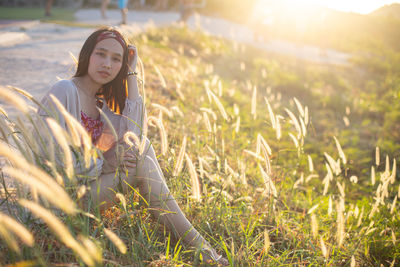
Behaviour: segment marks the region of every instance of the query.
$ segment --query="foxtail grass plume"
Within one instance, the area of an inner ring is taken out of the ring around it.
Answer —
[[[328,251],[321,235],[320,240],[320,244],[322,255],[327,259],[329,255],[328,256]]]
[[[33,176],[35,179],[40,181],[45,184],[47,188],[49,188],[51,193],[54,193],[57,197],[48,200],[53,201],[53,205],[54,204],[68,214],[73,214],[76,212],[75,203],[70,199],[68,195],[60,185],[46,173],[34,165],[28,162],[21,156],[19,152],[15,150],[0,142],[0,155],[5,157],[14,165],[17,170],[12,171],[18,171],[18,176],[25,177],[27,176],[21,171],[25,171]],[[11,167],[7,168],[11,170]]]
[[[301,127],[296,117],[289,109],[285,108],[286,113],[288,114],[291,120],[291,122],[295,127],[298,133],[297,139],[298,137],[298,139],[302,136],[302,132]]]
[[[154,67],[154,68],[156,72],[162,87],[165,88],[167,88],[167,85],[165,79],[163,75],[159,69],[155,64]]]
[[[281,139],[282,135],[281,131],[280,116],[276,116],[275,118],[276,126],[276,137],[278,141]]]
[[[305,123],[302,117],[299,117],[299,120],[302,131],[302,135],[305,136],[307,135],[307,128]]]
[[[343,211],[341,205],[338,205],[337,203],[337,236],[336,234],[337,242],[337,243],[340,248],[343,244],[345,236],[345,221]]]
[[[299,148],[299,143],[297,139],[292,133],[288,133],[288,134],[291,138],[296,148]]]
[[[29,111],[28,105],[26,103],[23,99],[14,93],[9,89],[5,87],[1,86],[0,87],[0,99],[3,99],[5,103],[7,103],[12,106],[16,107],[17,109],[21,111],[25,114],[27,114]]]
[[[173,118],[173,113],[165,107],[159,104],[153,103],[152,102],[152,107],[153,107],[160,110],[161,111],[165,114],[170,118]]]
[[[210,121],[208,116],[206,112],[203,112],[203,120],[205,125],[208,132],[211,133],[212,131],[212,129]]]
[[[202,107],[201,109],[200,107],[200,111],[205,112],[211,115],[214,121],[217,120],[217,116],[215,112],[211,109],[210,108],[206,108]]]
[[[153,121],[159,130],[161,142],[161,154],[164,155],[167,151],[168,146],[167,135],[166,131],[163,124],[161,120],[153,116],[149,116],[148,120],[149,126]]]
[[[307,214],[312,214],[319,206],[319,204],[317,204],[315,205],[308,210]]]
[[[343,119],[343,121],[346,127],[348,127],[350,125],[350,121],[347,116],[344,116]]]
[[[227,114],[222,104],[219,99],[210,89],[206,87],[207,96],[208,94],[216,104],[219,111],[224,119],[224,120],[229,121],[228,115]]]
[[[301,116],[304,118],[305,116],[305,112],[303,107],[299,101],[295,96],[293,99]]]
[[[330,155],[325,152],[324,151],[324,155],[328,162],[331,169],[335,174],[335,175],[339,175],[341,171],[340,164],[340,163],[338,164]]]
[[[312,172],[314,171],[314,168],[312,159],[310,155],[307,155],[308,159],[309,171]]]
[[[20,223],[14,219],[0,212],[0,225],[6,228],[9,233],[11,232],[15,235],[18,236],[21,241],[26,245],[30,247],[34,245],[35,241],[33,235]]]
[[[250,155],[254,157],[258,160],[262,161],[263,162],[266,160],[258,154],[252,151],[245,149],[244,148],[243,152]]]
[[[73,213],[76,211],[67,205],[75,205],[69,197],[67,193],[61,188],[59,184],[50,178],[44,179],[48,180],[45,182],[36,178],[34,175],[30,175],[18,169],[8,166],[3,169],[4,172],[17,180],[22,183],[28,185],[30,189],[38,193],[42,196],[48,201],[57,207],[69,213]]]
[[[269,102],[267,98],[265,97],[264,97],[268,110],[271,123],[273,129],[276,129],[276,126],[275,115]]]
[[[334,135],[333,139],[334,138],[336,145],[339,155],[339,156],[341,159],[344,165],[345,164],[347,163],[347,160],[344,152],[343,151],[341,146],[337,138]]]
[[[304,111],[304,122],[306,126],[308,125],[310,121],[308,108],[309,107],[305,106]]]
[[[65,169],[67,176],[70,180],[74,180],[74,171],[72,154],[66,136],[67,134],[59,124],[52,118],[47,118],[46,120],[48,124],[50,129],[53,133],[53,135],[63,151],[64,161],[65,165]]]
[[[127,131],[124,135],[123,138],[124,142],[130,146],[130,147],[134,147],[139,148],[141,143],[140,139],[139,138],[135,133],[131,131]],[[139,154],[142,154],[140,151]]]
[[[311,227],[312,233],[314,240],[318,235],[318,223],[316,215],[313,212],[311,215]]]
[[[256,110],[257,102],[257,88],[258,87],[254,86],[253,90],[251,106],[251,114],[253,115],[253,119],[255,120],[257,116]]]
[[[393,184],[394,184],[396,176],[396,160],[395,158],[393,159],[392,172],[390,178],[390,183]]]
[[[78,235],[78,238],[81,242],[89,255],[95,262],[100,263],[102,262],[102,251],[95,245],[93,241],[92,241],[88,238],[82,235]]]
[[[356,265],[356,263],[354,255],[352,255],[351,260],[350,267],[355,267]]]
[[[235,124],[235,132],[238,133],[240,129],[240,116],[238,116]]]
[[[201,201],[201,194],[200,183],[194,165],[192,161],[187,153],[185,153],[185,155],[186,161],[188,165],[189,173],[191,181],[192,189],[192,194],[194,199],[199,202]]]
[[[371,184],[374,185],[375,185],[376,179],[375,174],[375,170],[374,166],[371,166]]]
[[[18,201],[20,205],[28,209],[35,215],[46,223],[52,231],[58,238],[62,242],[68,247],[72,249],[74,252],[80,256],[84,263],[90,266],[95,266],[96,263],[90,256],[86,251],[74,238],[71,234],[68,229],[57,217],[47,210],[39,205],[33,202],[26,200],[22,199]]]
[[[263,180],[265,188],[265,191],[268,197],[272,196],[276,198],[277,196],[277,191],[275,186],[271,178],[264,170],[260,164],[258,164],[260,171],[262,175]]]
[[[127,252],[127,248],[123,241],[113,232],[112,231],[105,228],[104,227],[104,232],[106,235],[110,240],[118,249],[122,254],[125,254]]]
[[[396,195],[391,205],[390,214],[393,214],[396,206],[397,199],[397,195]]]
[[[265,148],[269,155],[272,155],[272,151],[270,147],[266,141],[259,132],[257,135],[257,137],[256,154],[260,155],[260,154],[262,147]]]
[[[358,181],[358,180],[357,176],[353,175],[350,177],[350,182],[355,183],[359,182]]]
[[[183,139],[182,143],[178,156],[175,167],[173,171],[173,176],[178,176],[182,169],[184,157],[186,152],[186,150],[187,136],[185,135]]]
[[[333,207],[332,198],[333,197],[329,196],[328,205],[328,216],[331,216],[332,215]]]
[[[267,255],[269,251],[271,243],[270,240],[269,235],[267,230],[264,230],[264,245],[263,250],[265,255]]]
[[[375,162],[376,166],[379,166],[380,164],[380,152],[379,147],[376,147],[375,156]]]

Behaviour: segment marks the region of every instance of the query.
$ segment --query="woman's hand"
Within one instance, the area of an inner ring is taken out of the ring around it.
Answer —
[[[136,49],[136,47],[132,45],[128,45],[128,63],[129,71],[135,72],[136,71],[136,67],[138,59],[137,47]]]
[[[121,165],[122,169],[128,170],[129,171],[131,169],[135,169],[137,165],[137,151],[134,149],[129,149],[124,153],[123,160]]]

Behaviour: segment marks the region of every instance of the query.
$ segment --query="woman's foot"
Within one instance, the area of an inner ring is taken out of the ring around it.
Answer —
[[[218,254],[214,249],[210,248],[202,248],[200,252],[202,254],[203,262],[208,265],[209,265],[228,266],[229,264],[228,260],[221,255]]]

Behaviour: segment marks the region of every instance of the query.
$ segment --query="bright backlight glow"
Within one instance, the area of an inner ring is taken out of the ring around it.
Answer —
[[[366,14],[371,12],[385,5],[395,3],[400,3],[400,1],[390,0],[282,0],[277,0],[273,1],[269,0],[260,0],[261,6],[264,2],[265,4],[269,3],[270,4],[274,2],[284,2],[296,8],[303,6],[305,7],[311,4],[315,4],[320,6],[327,7],[337,10],[348,12],[353,12],[357,13]]]

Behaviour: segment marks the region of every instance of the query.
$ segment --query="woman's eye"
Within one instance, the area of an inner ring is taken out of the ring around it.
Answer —
[[[104,53],[102,52],[96,52],[96,55],[103,56],[104,56]]]
[[[120,62],[121,61],[120,58],[114,58],[113,60],[117,62]]]

